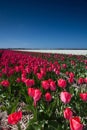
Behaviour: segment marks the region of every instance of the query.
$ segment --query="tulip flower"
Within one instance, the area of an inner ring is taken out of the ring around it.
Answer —
[[[8,118],[8,123],[12,125],[15,125],[16,124],[21,120],[22,116],[22,112],[20,111],[16,112],[15,112],[9,115]]]
[[[80,93],[79,95],[80,97],[83,101],[87,101],[87,92],[85,93]]]
[[[61,78],[58,80],[58,86],[62,88],[65,88],[67,84],[66,85],[66,80],[65,80]]]
[[[83,123],[82,125],[79,117],[74,117],[70,119],[70,129],[73,130],[83,130]]]
[[[69,120],[72,116],[73,114],[72,110],[70,108],[66,108],[63,113],[65,119]]]
[[[45,95],[45,98],[47,102],[50,102],[52,99],[52,97],[50,93],[48,91]]]
[[[61,92],[60,97],[61,101],[66,104],[70,102],[71,98],[71,94],[70,93],[65,91],[66,92]]]

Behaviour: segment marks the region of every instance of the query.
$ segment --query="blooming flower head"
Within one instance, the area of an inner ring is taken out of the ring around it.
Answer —
[[[79,95],[80,97],[83,101],[87,101],[87,92],[85,93],[80,93]]]
[[[40,90],[41,89],[35,89],[34,92],[34,97],[33,95],[34,103],[35,107],[38,100],[39,101],[41,97],[42,93]]]
[[[64,118],[68,120],[72,117],[73,113],[71,109],[70,108],[66,108],[63,113],[64,114]]]
[[[87,85],[87,76],[85,79],[84,77],[84,81]]]
[[[3,80],[0,84],[5,87],[8,87],[10,84],[8,80]]]
[[[68,67],[67,66],[66,64],[62,64],[62,66],[64,69]]]
[[[26,86],[31,87],[35,84],[35,81],[32,79],[26,79],[25,82]]]
[[[83,130],[83,123],[82,125],[79,117],[72,117],[70,120],[70,129],[73,130]]]
[[[22,117],[22,112],[20,111],[16,112],[15,112],[9,115],[8,118],[8,123],[12,125],[14,125],[18,123],[18,121],[20,121]]]
[[[65,80],[61,78],[58,80],[58,86],[62,88],[65,88],[67,84],[66,85],[66,80]]]
[[[56,83],[54,81],[50,81],[50,89],[51,91],[55,91],[56,89]]]
[[[83,84],[84,82],[84,78],[80,77],[78,80],[78,84]]]
[[[71,94],[70,93],[65,91],[66,92],[61,92],[60,94],[60,98],[62,102],[66,104],[70,102],[71,98]]]
[[[33,98],[35,93],[35,89],[33,88],[28,88],[28,95]]]
[[[74,78],[74,73],[72,72],[70,72],[69,75],[70,78]]]
[[[37,73],[37,76],[40,81],[43,77],[43,74],[39,73]]]
[[[49,81],[47,80],[45,80],[41,82],[42,86],[45,90],[48,90],[50,87]]]
[[[17,83],[20,83],[21,82],[21,78],[18,77],[16,80]]]
[[[48,91],[45,95],[45,98],[47,102],[50,102],[52,99],[52,97],[50,93]]]
[[[74,79],[72,78],[68,78],[68,81],[71,85],[74,81]]]

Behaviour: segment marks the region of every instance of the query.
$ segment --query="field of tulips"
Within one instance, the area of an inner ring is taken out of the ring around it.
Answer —
[[[71,55],[57,54],[29,52],[25,52],[6,50],[0,50],[0,130],[87,130],[87,58],[86,56],[76,55]]]

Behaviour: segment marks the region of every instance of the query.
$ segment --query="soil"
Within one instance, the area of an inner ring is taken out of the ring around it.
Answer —
[[[8,124],[8,121],[7,118],[8,118],[7,112],[6,111],[0,111],[0,130],[18,130],[18,128],[17,125],[10,125],[10,124]],[[23,114],[22,119],[19,121],[22,130],[26,130],[27,126],[28,126],[28,123],[30,119],[32,119],[33,118],[33,114],[29,112],[26,112],[26,111],[22,111]],[[22,110],[22,107],[26,104],[23,104],[23,103],[20,104],[20,107],[18,108],[18,112],[19,110]],[[22,105],[21,105],[22,104]],[[22,105],[23,105],[23,106]]]

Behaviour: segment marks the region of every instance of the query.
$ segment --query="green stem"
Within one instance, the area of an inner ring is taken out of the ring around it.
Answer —
[[[20,123],[17,124],[18,130],[22,130],[21,129]]]

